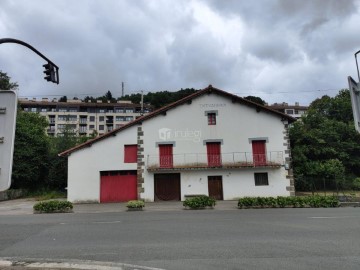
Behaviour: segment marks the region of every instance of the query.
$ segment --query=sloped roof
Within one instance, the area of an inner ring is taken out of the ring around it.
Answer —
[[[106,139],[107,137],[116,136],[117,133],[122,131],[130,127],[137,125],[154,117],[164,113],[169,110],[183,104],[187,103],[193,99],[208,93],[215,93],[228,98],[232,100],[233,103],[240,103],[248,106],[253,107],[258,111],[265,111],[273,114],[287,120],[291,123],[297,120],[296,119],[288,115],[253,102],[219,89],[213,87],[210,84],[207,88],[198,91],[175,102],[161,108],[153,112],[146,115],[142,116],[131,122],[121,127],[120,127],[93,139],[69,149],[59,154],[59,156],[67,156],[74,152],[89,146],[99,141]]]

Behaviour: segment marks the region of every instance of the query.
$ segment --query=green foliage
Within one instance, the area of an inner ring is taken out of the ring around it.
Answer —
[[[145,207],[145,205],[144,201],[140,200],[130,200],[132,201],[128,201],[126,206],[128,207],[126,208],[141,208]]]
[[[357,190],[360,190],[360,177],[356,178],[353,180],[353,188]]]
[[[344,189],[349,187],[353,184],[347,179],[352,179],[352,176],[360,176],[360,139],[360,135],[355,131],[353,121],[349,90],[341,90],[337,96],[333,98],[325,96],[312,102],[306,114],[290,128],[290,135],[294,168],[295,184],[297,190],[308,190],[314,187],[316,178],[328,182],[333,181],[333,189],[335,187]]]
[[[17,117],[15,139],[14,147],[13,170],[12,177],[13,183],[12,188],[23,188],[33,190],[45,185],[48,171],[48,161],[49,139],[45,132],[45,130],[48,125],[46,118],[38,114],[19,111],[18,110]]]
[[[18,84],[13,82],[11,82],[11,78],[5,73],[1,71],[0,72],[0,90],[16,90],[18,88]]]
[[[72,210],[73,209],[73,205],[71,202],[65,201],[61,201],[54,200],[50,201],[47,201],[36,203],[33,207],[34,210],[40,213],[57,213],[68,212]]]
[[[264,100],[259,97],[253,96],[248,96],[243,98],[245,99],[253,102],[264,106],[266,103]]]
[[[185,207],[188,207],[192,209],[201,209],[207,207],[214,207],[216,204],[216,200],[210,197],[203,195],[202,196],[198,196],[191,198],[186,199],[183,203],[184,208]]]
[[[66,194],[67,193],[63,192],[42,188],[35,191],[31,191],[27,192],[26,197],[33,197],[38,201],[42,201],[61,198],[66,198]]]
[[[339,207],[339,201],[337,197],[333,196],[318,196],[296,197],[288,197],[278,196],[277,198],[271,197],[243,197],[238,200],[238,208],[267,207],[278,207],[282,208],[287,207],[292,207],[301,208],[306,206],[315,208],[320,207]]]
[[[157,92],[153,92],[155,93],[150,92],[144,95],[144,102],[145,104],[149,104],[155,108],[153,109],[157,109],[176,101],[196,92],[198,90],[196,90],[192,88],[185,88],[187,89],[182,89],[176,92],[163,91]],[[137,93],[137,94],[126,95],[118,99],[123,100],[129,100],[133,102],[134,103],[140,103],[141,101],[141,94]]]
[[[59,100],[59,102],[67,102],[67,96],[62,96]]]

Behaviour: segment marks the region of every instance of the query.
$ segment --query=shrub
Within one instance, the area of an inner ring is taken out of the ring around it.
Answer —
[[[216,200],[210,197],[203,195],[202,196],[198,196],[191,198],[186,199],[183,203],[183,206],[188,207],[192,209],[201,209],[207,207],[212,207],[216,205]]]
[[[145,205],[144,201],[140,200],[130,200],[132,201],[128,201],[126,206],[128,207],[126,208],[130,208],[132,209],[136,208],[143,209],[141,208],[145,207]]]
[[[309,206],[314,208],[323,207],[339,207],[339,199],[334,196],[321,196],[315,195],[317,196],[297,197],[286,197],[280,196],[276,198],[270,197],[255,197],[257,198],[248,197],[240,198],[238,202],[238,207],[240,208],[257,207],[255,206],[268,207],[278,207],[282,208],[287,207],[301,207]]]
[[[73,205],[71,202],[65,201],[61,201],[54,200],[50,201],[45,201],[37,203],[33,206],[34,211],[36,211],[40,213],[63,213],[71,211],[73,209]]]

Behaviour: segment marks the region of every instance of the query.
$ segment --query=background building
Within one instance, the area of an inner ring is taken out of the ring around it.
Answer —
[[[301,106],[300,107],[299,102],[295,102],[295,105],[289,105],[288,103],[282,102],[284,103],[275,103],[271,105],[269,105],[266,107],[273,109],[291,116],[297,119],[301,118],[302,115],[308,110],[308,106]]]
[[[140,104],[134,104],[129,101],[119,101],[116,103],[103,103],[99,100],[95,103],[87,103],[80,100],[67,100],[67,102],[59,102],[55,99],[51,100],[44,98],[40,101],[33,99],[19,99],[19,106],[23,111],[39,113],[47,118],[49,122],[49,126],[46,133],[50,136],[60,136],[65,128],[69,128],[74,131],[77,135],[84,135],[88,136],[94,133],[95,130],[98,135],[101,135],[114,129],[120,127],[142,115],[150,112],[150,106],[144,105],[143,113]]]

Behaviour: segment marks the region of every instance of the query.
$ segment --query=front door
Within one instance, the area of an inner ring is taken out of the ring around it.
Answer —
[[[154,197],[155,201],[180,201],[180,174],[178,173],[173,173],[171,174],[154,174]]]
[[[208,176],[208,187],[209,197],[211,197],[217,200],[223,200],[223,193],[222,180],[222,176]]]

